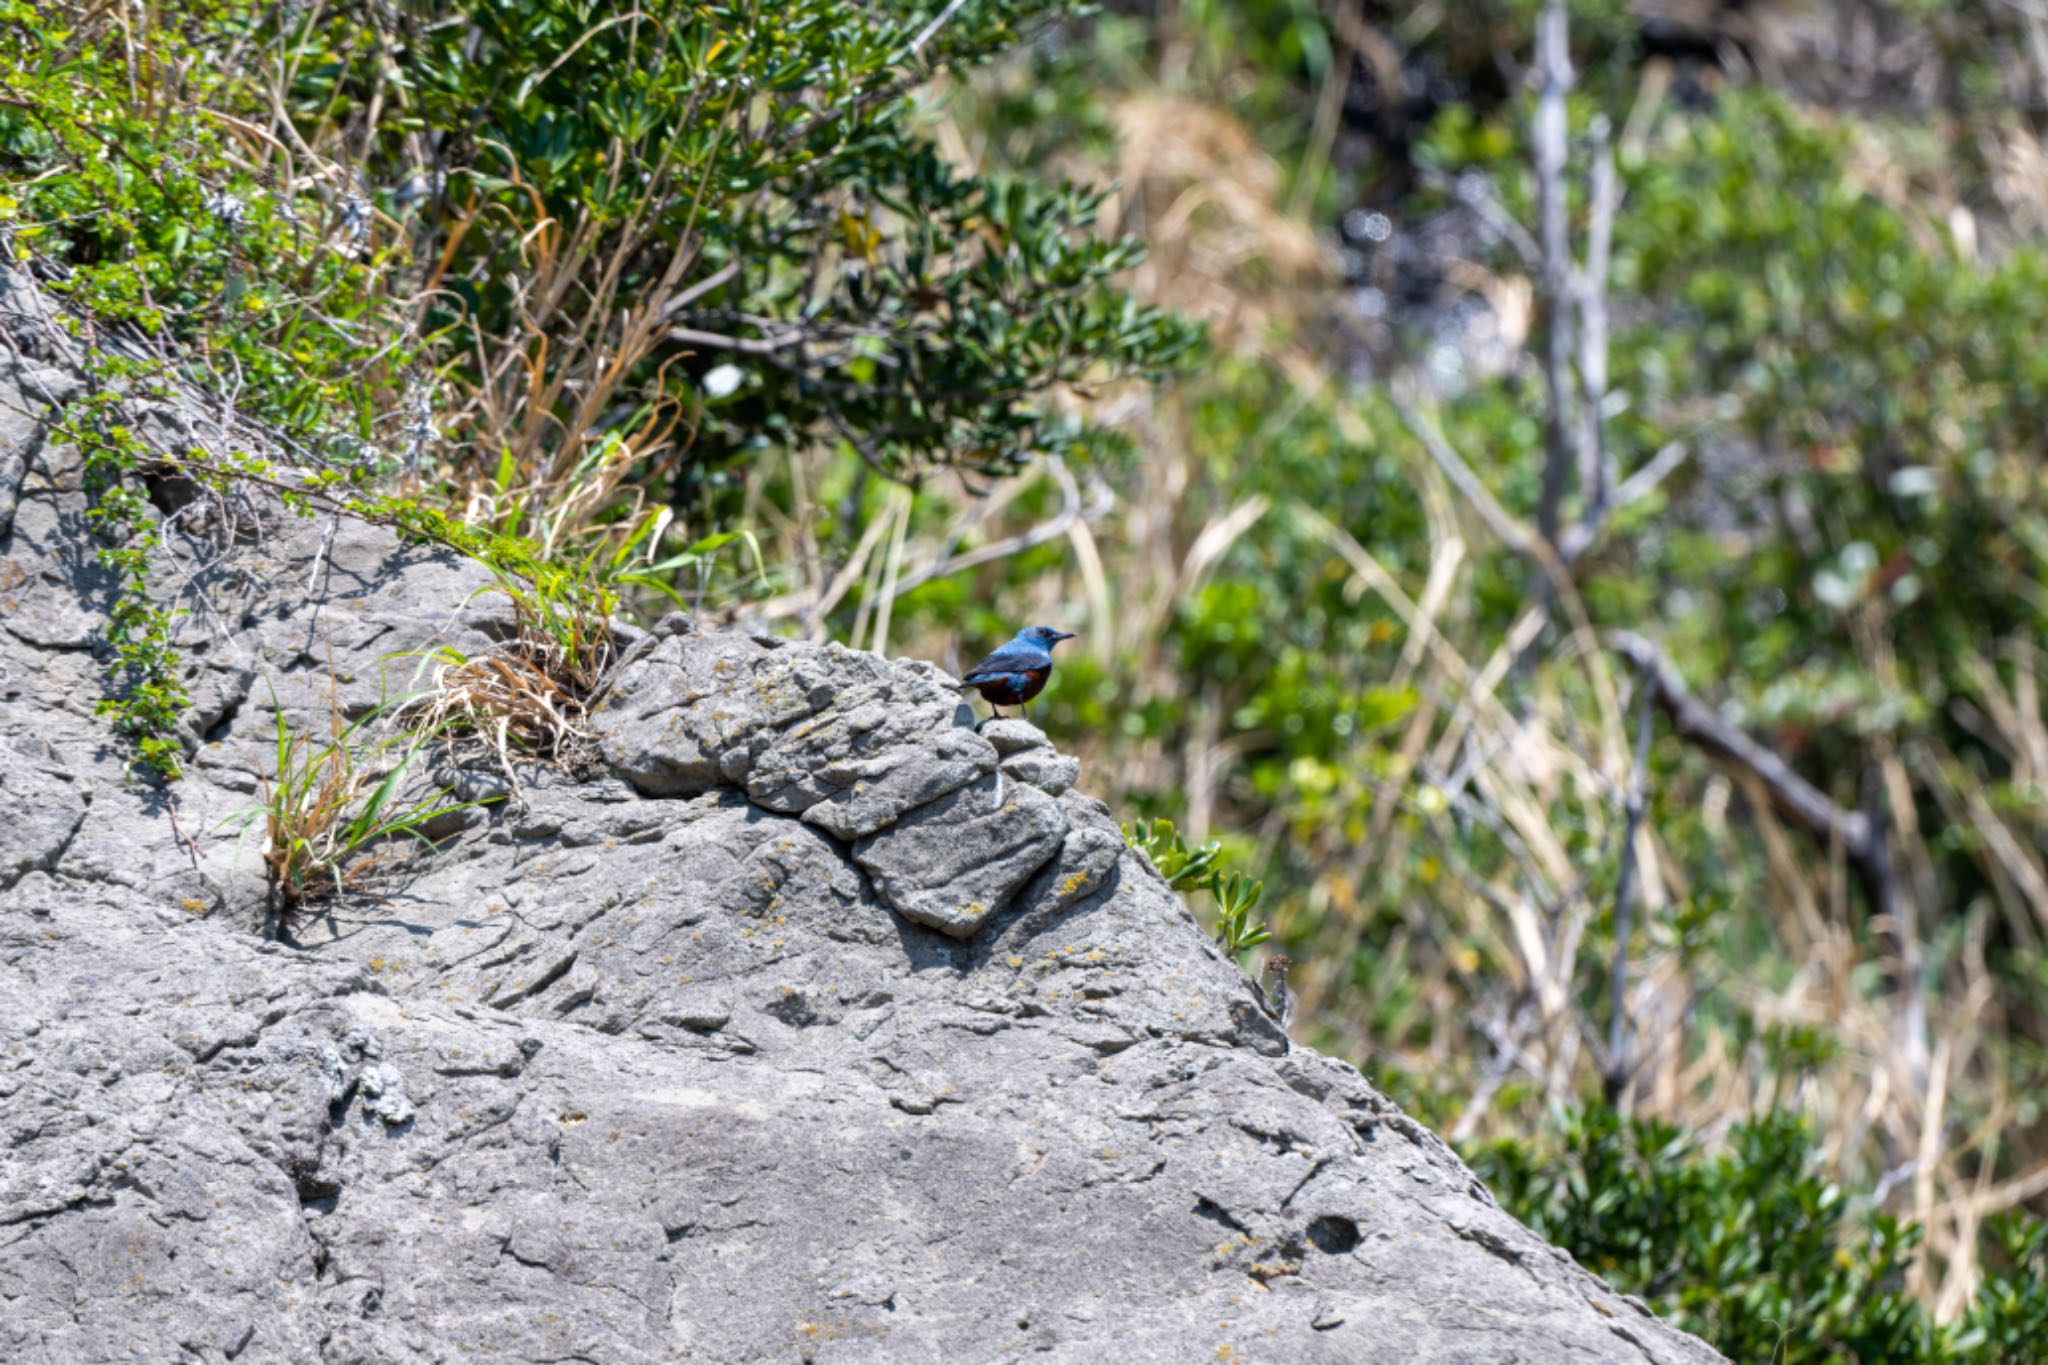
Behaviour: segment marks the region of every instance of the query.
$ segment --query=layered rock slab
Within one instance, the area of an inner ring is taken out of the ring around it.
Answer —
[[[878,896],[904,917],[962,939],[971,936],[995,914],[1005,908],[1034,875],[1057,855],[1069,825],[1057,801],[1038,790],[994,774],[920,808],[854,845],[853,858],[871,876]]]
[[[979,731],[997,751],[1001,772],[1056,797],[1071,788],[1079,781],[1079,759],[1058,752],[1043,733],[1028,722],[1013,717],[987,721]]]
[[[848,845],[884,903],[911,921],[965,939],[1002,911],[1061,852],[1070,824],[1055,797],[1070,789],[1079,764],[1055,752],[1040,731],[1019,721],[999,721],[977,732],[952,680],[930,665],[904,659],[891,663],[829,646],[819,651],[737,636],[706,636],[675,616],[625,661],[593,726],[614,769],[646,797],[681,796],[738,784],[761,809],[796,816]]]

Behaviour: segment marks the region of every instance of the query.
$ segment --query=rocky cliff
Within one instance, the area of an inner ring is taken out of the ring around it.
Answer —
[[[551,767],[522,770],[519,798],[449,817],[440,851],[390,860],[360,892],[321,902],[285,942],[266,938],[261,857],[233,831],[271,761],[275,717],[316,730],[405,683],[411,652],[448,644],[474,653],[501,631],[472,569],[367,528],[164,494],[195,700],[190,771],[168,794],[124,775],[125,752],[93,712],[104,666],[95,639],[110,584],[94,561],[77,459],[46,423],[79,390],[76,374],[16,316],[0,369],[0,1352],[6,1361],[350,1361],[1700,1361],[1717,1359],[1508,1218],[1455,1156],[1347,1066],[1292,1044],[1063,758],[1021,722],[974,730],[942,674],[927,664],[694,631],[681,617],[637,640],[597,721],[603,757],[578,781]]]

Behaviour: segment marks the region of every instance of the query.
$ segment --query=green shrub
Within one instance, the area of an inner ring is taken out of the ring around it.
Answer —
[[[1889,1215],[1868,1210],[1827,1177],[1804,1121],[1780,1112],[1738,1123],[1716,1154],[1705,1153],[1698,1137],[1663,1122],[1627,1118],[1594,1103],[1564,1115],[1539,1143],[1496,1140],[1469,1153],[1473,1166],[1509,1210],[1624,1292],[1637,1294],[1675,1324],[1700,1335],[1736,1361],[1899,1363],[1965,1360],[2016,1364],[2037,1359],[2048,1302],[2048,1223],[2010,1219],[1994,1225],[1997,1262],[1964,1320],[1945,1328],[1906,1289],[1919,1235]]]
[[[1190,346],[1193,330],[1111,287],[1109,278],[1136,259],[1134,244],[1090,232],[1100,194],[1071,185],[985,178],[949,163],[919,128],[917,91],[934,73],[974,65],[1009,48],[1026,28],[1074,8],[1057,0],[986,0],[961,7],[834,0],[703,4],[664,0],[626,12],[585,0],[468,0],[457,6],[334,4],[284,34],[292,115],[309,136],[342,129],[372,183],[404,192],[389,197],[436,289],[426,326],[447,339],[454,390],[468,396],[455,433],[489,461],[508,447],[530,474],[559,473],[608,432],[630,432],[636,477],[657,500],[692,506],[733,466],[813,441],[844,441],[888,475],[911,478],[938,464],[997,476],[1082,438],[1046,401],[1059,386],[1164,367]]]

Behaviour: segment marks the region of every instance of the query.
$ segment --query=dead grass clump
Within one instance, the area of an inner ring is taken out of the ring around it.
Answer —
[[[409,723],[421,734],[481,740],[516,793],[520,791],[514,757],[580,769],[594,756],[596,742],[586,726],[590,710],[616,658],[617,646],[611,621],[612,593],[563,574],[531,582],[505,577],[486,592],[502,593],[510,603],[513,627],[509,639],[474,657],[444,646],[427,656],[432,668],[430,686],[409,710]]]

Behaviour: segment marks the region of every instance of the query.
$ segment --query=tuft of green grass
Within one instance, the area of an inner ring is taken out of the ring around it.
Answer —
[[[407,777],[433,734],[422,730],[365,740],[366,726],[388,710],[384,706],[345,726],[336,707],[327,738],[292,730],[280,707],[276,715],[272,772],[262,777],[261,800],[230,819],[240,821],[245,836],[260,820],[264,838],[264,864],[276,905],[287,914],[312,901],[360,886],[371,870],[396,857],[408,841],[432,850],[436,845],[423,828],[438,817],[495,800],[454,802],[445,788],[429,797],[410,799],[401,794]]]

